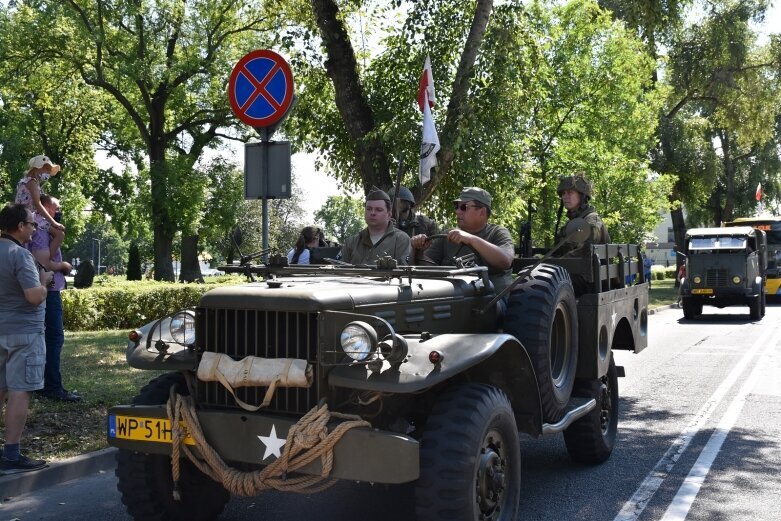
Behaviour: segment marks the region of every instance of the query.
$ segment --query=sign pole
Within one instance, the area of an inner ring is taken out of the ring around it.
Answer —
[[[264,196],[262,199],[262,246],[264,251],[263,256],[263,263],[268,264],[269,232],[269,207],[267,194],[269,193],[269,175],[265,175],[263,181],[264,185],[263,190]],[[270,134],[268,127],[255,128],[260,132],[263,152],[262,157],[264,172],[269,172],[269,149],[268,149]]]

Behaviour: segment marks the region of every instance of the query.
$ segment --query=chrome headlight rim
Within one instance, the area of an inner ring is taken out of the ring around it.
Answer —
[[[192,311],[184,310],[176,313],[171,316],[169,322],[169,334],[171,339],[175,342],[182,345],[193,345],[195,342],[195,315]]]
[[[375,328],[366,322],[360,321],[354,321],[347,324],[342,330],[340,337],[340,346],[345,355],[357,362],[363,362],[371,359],[374,354],[376,354],[378,342],[378,336]]]

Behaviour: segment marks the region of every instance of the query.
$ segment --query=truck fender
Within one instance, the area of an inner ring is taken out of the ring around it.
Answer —
[[[126,351],[126,358],[129,365],[134,368],[148,370],[164,370],[169,371],[196,370],[198,362],[195,350],[177,343],[170,337],[169,330],[171,319],[181,311],[148,323],[136,329],[137,341],[129,339]],[[165,347],[165,351],[159,350],[156,346],[160,341]]]
[[[330,386],[391,393],[415,393],[432,387],[449,380],[459,381],[482,382],[502,389],[508,396],[514,409],[519,430],[535,436],[542,432],[542,415],[540,398],[532,363],[524,346],[513,335],[498,334],[444,334],[421,340],[419,335],[405,337],[408,344],[408,355],[403,362],[394,365],[381,359],[370,363],[337,366],[329,372],[328,381]],[[443,356],[438,364],[432,364],[429,360],[429,354],[435,350]]]

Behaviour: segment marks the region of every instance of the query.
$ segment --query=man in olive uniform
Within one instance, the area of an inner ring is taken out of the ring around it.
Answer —
[[[412,193],[407,187],[399,186],[399,195],[395,197],[395,202],[397,214],[396,226],[407,234],[410,238],[418,234],[423,234],[430,236],[440,233],[436,221],[424,215],[415,212],[414,209],[416,202]],[[411,253],[411,264],[419,264],[424,252],[423,250],[413,249]],[[391,198],[394,194],[394,190],[391,190]]]
[[[592,244],[606,244],[610,242],[610,237],[606,227],[593,206],[589,204],[592,194],[592,185],[583,173],[579,173],[572,176],[560,177],[557,192],[561,199],[562,205],[567,212],[567,219],[583,218],[590,227],[589,237],[580,243],[563,245],[558,251],[557,257],[584,257],[590,254]],[[577,296],[589,291],[587,283],[580,276],[573,276],[573,285]],[[566,237],[565,226],[561,226],[556,235],[556,244]]]
[[[378,258],[389,256],[395,259],[399,265],[408,264],[410,252],[410,239],[408,235],[395,227],[391,218],[391,200],[386,192],[373,187],[365,199],[365,221],[368,226],[354,236],[346,240],[339,255],[338,259],[351,264],[374,264]]]
[[[474,264],[488,267],[489,277],[498,293],[512,282],[511,270],[514,253],[514,247],[511,235],[506,228],[488,222],[491,212],[492,196],[486,191],[477,187],[465,187],[454,204],[458,227],[449,231],[445,240],[440,239],[433,241],[425,234],[415,235],[412,239],[412,246],[416,249],[427,249],[424,256],[436,265],[453,265],[454,259],[472,253],[476,255]]]

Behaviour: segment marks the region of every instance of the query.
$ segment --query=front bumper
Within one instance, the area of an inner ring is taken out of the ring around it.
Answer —
[[[395,484],[413,481],[419,477],[419,442],[411,437],[392,432],[363,428],[356,428],[348,430],[334,448],[334,459],[331,477],[339,479]],[[276,460],[276,456],[269,453],[268,446],[261,438],[277,438],[284,441],[289,430],[297,420],[279,416],[250,414],[240,411],[199,410],[197,415],[207,441],[226,462],[253,465],[259,467],[270,464]],[[116,417],[126,417],[152,419],[167,419],[165,405],[155,406],[114,406],[109,411],[107,434],[109,445],[122,449],[154,454],[171,455],[171,443],[167,442],[122,438],[131,434],[138,438],[143,438],[144,426],[134,425],[135,433],[129,433],[127,423],[120,430]],[[322,467],[319,458],[299,471],[311,475],[320,475]],[[329,425],[329,433],[337,423]]]

